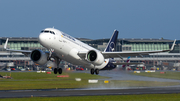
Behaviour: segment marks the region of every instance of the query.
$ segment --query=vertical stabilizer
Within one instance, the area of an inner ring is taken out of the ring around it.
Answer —
[[[127,59],[126,63],[130,63],[130,55]],[[128,65],[122,65],[123,69],[125,66],[130,66]]]
[[[117,38],[118,38],[118,31],[116,30],[114,30],[114,32],[110,40],[109,41],[107,46],[105,50],[103,51],[106,52],[111,52],[115,51]]]

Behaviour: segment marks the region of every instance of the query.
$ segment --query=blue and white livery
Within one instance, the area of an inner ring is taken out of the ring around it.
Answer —
[[[17,50],[7,49],[6,46],[7,48],[8,38],[6,41],[4,48],[9,51],[20,52],[24,54],[30,54],[30,57],[32,61],[38,64],[43,65],[47,63],[51,58],[54,58],[55,62],[57,66],[54,70],[55,74],[59,73],[60,74],[62,73],[62,69],[58,67],[61,60],[62,60],[66,61],[75,65],[82,65],[91,70],[91,74],[99,74],[99,70],[110,70],[116,68],[116,65],[127,65],[131,63],[116,63],[116,61],[114,61],[114,58],[119,58],[131,56],[135,56],[139,55],[141,56],[147,54],[145,55],[152,53],[165,52],[170,51],[174,48],[175,40],[171,49],[167,50],[149,51],[128,52],[119,52],[115,51],[116,43],[118,36],[118,32],[119,31],[115,30],[106,48],[103,52],[96,49],[86,44],[67,34],[57,29],[51,28],[47,28],[43,30],[42,30],[39,36],[39,43],[48,49],[50,51],[46,52],[37,49],[32,51],[24,50]]]

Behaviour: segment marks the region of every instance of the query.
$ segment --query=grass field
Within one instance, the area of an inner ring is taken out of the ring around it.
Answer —
[[[142,81],[124,80],[112,80],[108,82],[110,83],[104,83],[104,80],[99,80],[98,83],[94,84],[89,84],[88,81],[90,79],[108,79],[107,77],[103,77],[98,75],[92,75],[88,73],[81,73],[63,72],[62,76],[63,75],[69,75],[69,77],[63,77],[65,78],[57,77],[57,73],[56,75],[52,73],[52,74],[41,73],[31,72],[13,72],[10,74],[10,72],[0,72],[0,75],[11,75],[11,77],[14,79],[0,79],[0,90],[17,90],[36,89],[51,89],[70,88],[112,88],[131,87],[148,87],[167,86],[180,85],[178,82],[167,82],[149,81]],[[75,81],[75,78],[80,78],[83,80],[79,81]]]
[[[104,77],[96,75],[92,75],[84,73],[77,73],[65,72],[61,75],[67,75],[70,77],[57,77],[57,74],[52,74],[54,73],[48,74],[44,73],[28,72],[12,72],[11,74],[8,72],[0,72],[1,75],[12,75],[10,76],[14,79],[0,79],[0,90],[13,90],[30,89],[49,89],[66,88],[82,88],[86,86],[87,84],[87,80],[90,79],[98,79],[107,78],[105,77]],[[81,82],[77,82],[76,83],[75,78],[81,78],[82,80]]]
[[[0,99],[0,101],[180,101],[180,94],[145,94],[141,95],[113,95],[97,96],[80,96],[64,97],[42,97],[26,98],[6,98]]]
[[[180,72],[176,72],[168,71],[164,72],[164,74],[161,74],[160,71],[155,71],[157,72],[153,72],[147,73],[148,72],[134,73],[130,73],[134,75],[145,76],[151,77],[162,78],[171,79],[175,79],[180,80]]]

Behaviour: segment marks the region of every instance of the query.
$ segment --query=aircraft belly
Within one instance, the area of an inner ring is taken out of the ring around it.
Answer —
[[[59,45],[55,45],[54,48],[56,52],[57,54],[58,52],[58,56],[62,58],[66,56],[67,56],[71,49],[72,48],[67,45],[63,46]]]
[[[60,59],[66,61],[75,65],[83,65],[81,66],[85,65],[89,65],[90,64],[86,61],[82,59],[78,56],[78,50],[76,48],[72,48],[68,46],[66,47],[65,47],[61,49],[59,49],[55,51]]]
[[[77,59],[69,55],[68,55],[62,59],[68,62],[73,64],[74,65],[88,66],[91,64],[87,62],[87,61],[79,59]]]

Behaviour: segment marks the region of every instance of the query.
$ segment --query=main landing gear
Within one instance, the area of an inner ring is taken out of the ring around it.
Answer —
[[[99,73],[99,69],[91,69],[90,73],[93,75],[95,73],[97,76]]]
[[[54,74],[57,74],[57,72],[60,74],[62,74],[62,69],[60,67],[59,69],[55,68],[54,70]]]
[[[54,60],[55,58],[55,63],[57,64],[57,68],[54,68],[54,74],[58,74],[56,73],[62,74],[62,68],[59,68],[59,64],[61,60],[59,58],[55,57]]]

